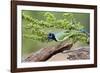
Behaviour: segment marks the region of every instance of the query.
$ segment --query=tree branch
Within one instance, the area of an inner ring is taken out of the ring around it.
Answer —
[[[60,52],[61,52],[66,49],[67,50],[69,50],[71,48],[73,44],[72,43],[68,43],[65,41],[63,42],[62,42],[58,45],[54,47],[49,48],[51,47],[47,48],[43,48],[38,51],[35,53],[33,53],[27,57],[24,61],[27,62],[35,62],[46,61],[47,60],[54,55]]]

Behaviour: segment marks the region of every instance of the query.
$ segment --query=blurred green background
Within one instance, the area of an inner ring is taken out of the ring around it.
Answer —
[[[42,42],[31,39],[25,38],[22,37],[22,56],[23,58],[27,56],[29,54],[33,52],[35,52],[41,48],[44,47],[48,47],[52,45],[56,45],[60,42],[51,41],[53,42]],[[88,13],[71,13],[73,14],[76,21],[81,23],[85,28],[86,31],[89,32],[91,31],[89,31],[90,29],[89,30],[90,22],[90,14]],[[25,13],[23,14],[28,15],[32,17],[33,18],[40,20],[45,20],[44,16],[43,16],[46,11],[36,11],[26,10],[22,10],[22,14]],[[50,13],[54,14],[57,19],[63,19],[64,18],[62,14],[67,12],[56,12],[50,11]],[[26,22],[23,18],[22,21],[22,28],[25,28],[23,27],[26,23],[27,25],[27,20]],[[22,30],[22,34],[24,34],[23,29]],[[27,33],[31,33],[29,32],[27,31]]]

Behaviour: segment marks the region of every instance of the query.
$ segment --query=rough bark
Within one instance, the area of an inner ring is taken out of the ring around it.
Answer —
[[[75,60],[88,59],[90,58],[90,51],[89,47],[79,47],[81,48],[77,48],[73,50],[69,50],[64,53],[67,53],[68,55],[67,59],[71,60]]]
[[[23,61],[28,62],[35,62],[46,61],[47,60],[54,55],[60,52],[61,52],[66,49],[67,50],[69,50],[72,46],[73,44],[72,43],[68,43],[64,41],[65,42],[61,42],[59,45],[49,48],[51,47],[47,48],[43,48],[38,51],[37,52],[30,55]]]

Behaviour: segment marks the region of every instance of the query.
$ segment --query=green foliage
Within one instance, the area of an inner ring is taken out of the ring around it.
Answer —
[[[79,32],[80,31],[74,31],[76,30],[72,31],[71,30],[69,37],[73,42],[74,43],[78,41],[85,43],[87,43],[88,45],[89,41],[89,36],[87,34]]]
[[[74,15],[71,13],[64,13],[63,15],[65,19],[65,20],[70,21],[74,18]]]
[[[46,17],[46,22],[51,23],[51,24],[56,20],[55,16],[51,13],[50,12],[46,12],[44,15],[45,19]]]
[[[23,37],[25,38],[29,38],[35,40],[42,41],[46,41],[47,39],[48,32],[44,29],[49,28],[54,28],[59,29],[70,30],[69,34],[66,36],[70,36],[67,38],[73,40],[73,42],[79,41],[87,43],[89,41],[89,37],[84,33],[77,32],[77,30],[83,29],[85,27],[81,24],[80,23],[80,22],[75,21],[74,14],[70,13],[65,13],[61,16],[65,17],[62,19],[57,19],[55,15],[54,14],[49,12],[45,12],[43,16],[45,19],[43,20],[41,20],[33,18],[30,16],[23,13],[22,15],[23,23]]]

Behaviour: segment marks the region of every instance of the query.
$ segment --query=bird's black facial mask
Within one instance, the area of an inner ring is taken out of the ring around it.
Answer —
[[[50,33],[49,32],[48,37],[49,42],[50,40],[54,40],[57,41],[55,37],[55,34],[54,33]]]

